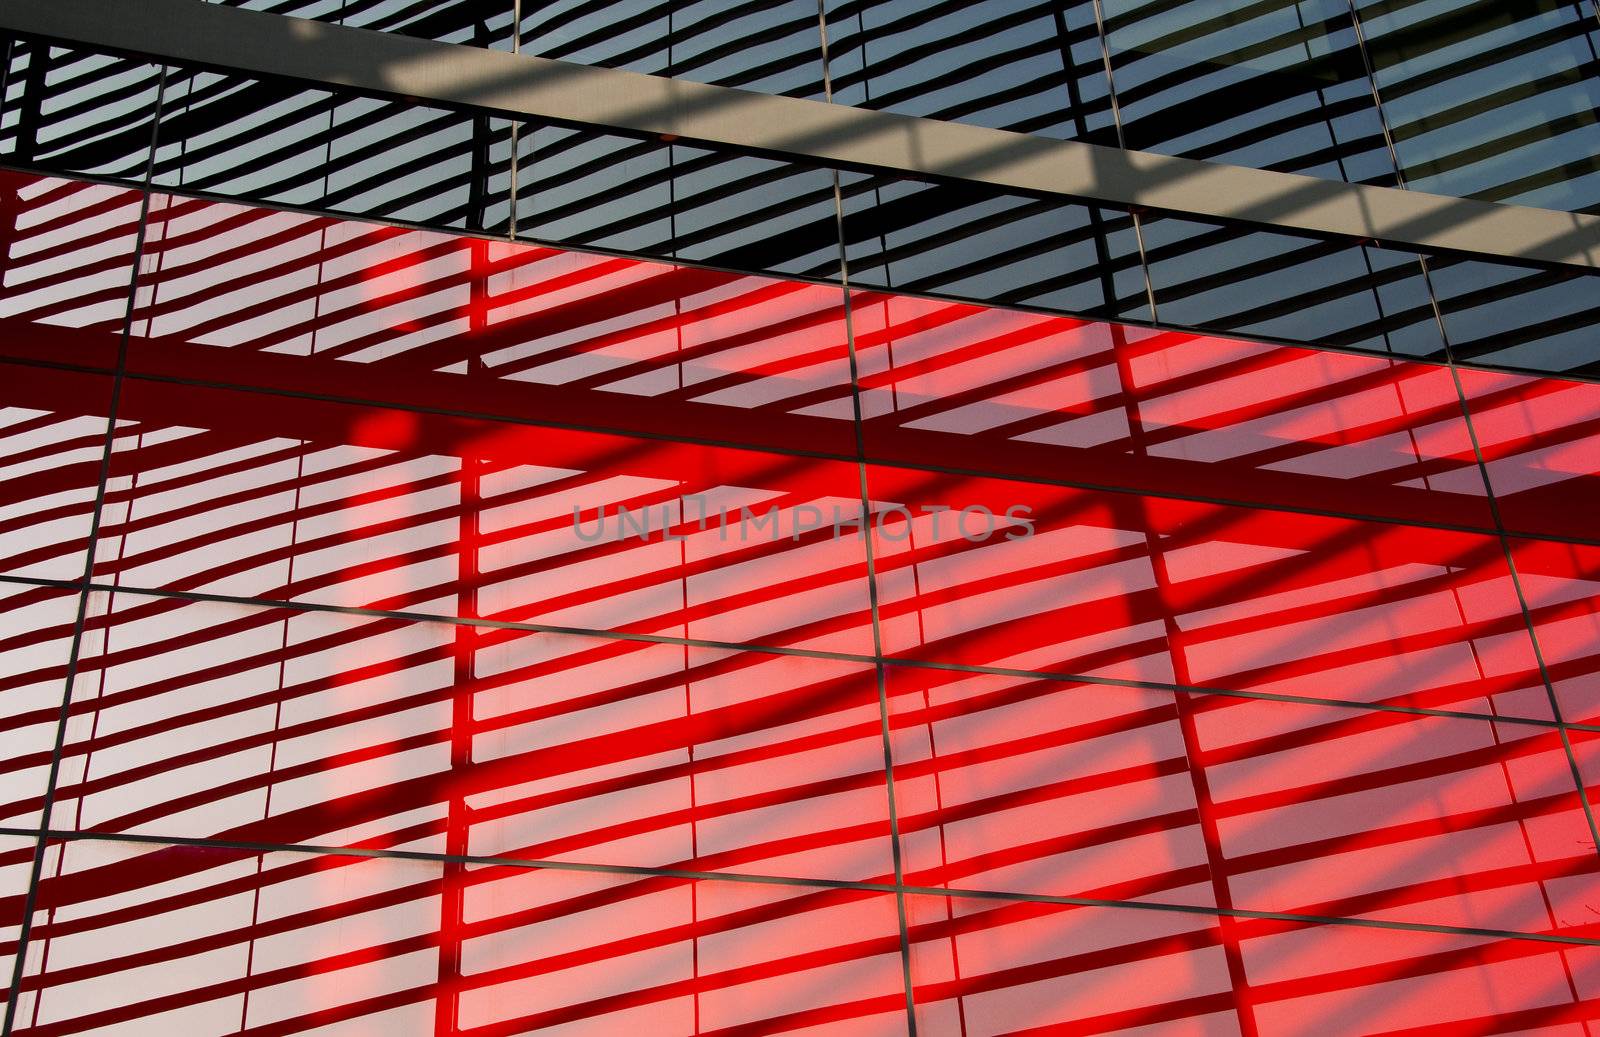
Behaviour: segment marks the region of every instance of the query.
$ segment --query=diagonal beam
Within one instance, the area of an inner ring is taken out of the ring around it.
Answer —
[[[1218,164],[727,88],[334,25],[190,0],[14,0],[0,5],[0,31],[158,61],[406,100],[445,108],[574,126],[588,126],[920,180],[962,181],[1029,195],[1091,201],[1434,252],[1462,253],[1513,262],[1595,269],[1600,263],[1600,216],[1494,203]]]

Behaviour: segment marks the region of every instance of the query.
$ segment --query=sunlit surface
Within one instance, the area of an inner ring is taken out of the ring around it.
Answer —
[[[1586,1034],[1600,1013],[1600,860],[1588,801],[1600,778],[1600,391],[1585,383],[1139,328],[153,195],[111,187],[3,173],[7,209],[0,297],[0,943],[20,1034],[905,1034],[913,1010],[919,1034]]]

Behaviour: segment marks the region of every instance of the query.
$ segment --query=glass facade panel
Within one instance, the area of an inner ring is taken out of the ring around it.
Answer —
[[[1104,25],[1126,147],[1260,168],[1299,172],[1335,180],[1393,185],[1394,174],[1351,10],[1344,0],[1247,0],[1171,2],[1167,0],[1104,0]]]
[[[896,0],[824,0],[829,37],[829,63],[835,102],[1062,138],[1116,145],[1110,97],[1092,4],[1073,0],[1065,3],[1011,0],[926,4]]]
[[[79,607],[78,592],[9,582],[0,585],[0,718],[4,750],[0,770],[0,827],[39,826],[47,790],[63,692],[69,680],[69,665]],[[0,863],[0,877],[15,878],[8,865]],[[0,843],[0,862],[7,861],[10,850]]]
[[[1065,479],[1162,493],[1320,508],[1433,522],[1469,522],[1487,530],[1493,523],[1451,373],[1431,365],[1137,328],[873,293],[856,293],[851,310],[861,385],[864,447],[870,458],[916,465],[951,465],[1044,480]]]
[[[0,474],[0,574],[46,580],[72,580],[81,577],[96,513],[113,386],[111,376],[0,363]]]
[[[1353,5],[1361,21],[1394,147],[1406,182],[1417,190],[1563,209],[1586,210],[1600,204],[1600,127],[1595,119],[1600,96],[1596,59],[1600,38],[1600,18],[1591,4],[1558,0],[1505,4],[1473,0],[1360,0]]]
[[[889,1034],[906,1021],[895,899],[886,893],[500,867],[462,867],[434,862],[89,841],[50,844],[33,947],[49,948],[30,958],[20,989],[17,1033],[75,1033],[145,1022],[197,1032],[367,1032],[598,1033],[639,1028],[670,1036],[729,1031],[783,1032],[813,1029]]]
[[[1593,274],[1046,198],[538,123],[0,39],[0,962],[9,1033],[888,1035],[1577,1034],[1600,1017],[1600,532],[1600,394],[1592,378]],[[1579,3],[1251,3],[836,0],[533,5],[502,0],[240,0],[263,12],[1048,136],[1374,183],[1584,207],[1596,24]]]
[[[137,192],[104,185],[0,171],[0,330],[0,357],[67,363],[109,370],[116,366],[142,212],[142,199]]]
[[[908,878],[913,885],[1025,895],[1092,898],[1541,932],[1576,930],[1590,924],[1584,906],[1600,887],[1596,858],[1584,844],[1589,830],[1560,739],[1545,729],[1473,719],[1395,713],[896,666],[890,669],[898,813]],[[1438,800],[1418,791],[1451,788]]]
[[[1510,571],[1499,540],[1487,535],[962,475],[872,466],[867,481],[881,519],[875,526],[876,570],[884,651],[893,657],[944,664],[974,665],[1411,706],[1439,706],[1548,719],[1549,706]]]
[[[160,65],[85,51],[55,47],[34,41],[12,40],[7,43],[3,105],[0,109],[0,161],[73,174],[88,174],[124,181],[141,181],[146,173],[152,122],[156,114],[162,74]]]
[[[930,185],[847,173],[840,177],[846,260],[851,284],[1139,320],[1150,317],[1140,250],[1129,215],[1096,206],[1076,205],[1002,194],[965,185]]]
[[[1143,220],[1141,226],[1157,315],[1165,322],[1228,333],[1268,336],[1294,341],[1427,358],[1443,358],[1443,344],[1422,268],[1414,254],[1274,232],[1252,231],[1168,217]]]

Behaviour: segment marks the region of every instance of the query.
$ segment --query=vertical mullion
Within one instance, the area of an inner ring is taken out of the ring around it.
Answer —
[[[840,174],[836,168],[832,173],[841,293],[844,311],[853,423],[858,472],[861,534],[866,563],[875,673],[879,709],[886,798],[889,819],[894,888],[908,1036],[917,1037],[917,1028],[902,851],[895,794],[893,759],[879,601],[873,544],[873,526],[866,467],[860,373],[854,333],[851,291],[846,250]],[[818,18],[825,101],[833,104],[825,0],[818,0]]]

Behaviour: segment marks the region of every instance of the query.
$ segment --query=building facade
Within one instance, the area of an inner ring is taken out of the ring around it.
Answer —
[[[8,1034],[1073,1035],[1590,1034],[1600,1025],[1600,254],[1600,9],[1590,0],[927,0],[561,0],[253,0],[207,24],[329,41],[352,56],[322,82],[157,52],[30,29],[19,0],[0,19],[0,941]],[[1575,260],[1439,246],[1434,224],[1381,236],[1312,232],[1304,220],[1081,197],[779,152],[349,85],[377,32],[670,79],[1256,170],[1514,206],[1507,220],[1571,218]],[[108,17],[138,19],[139,3],[103,1]]]

